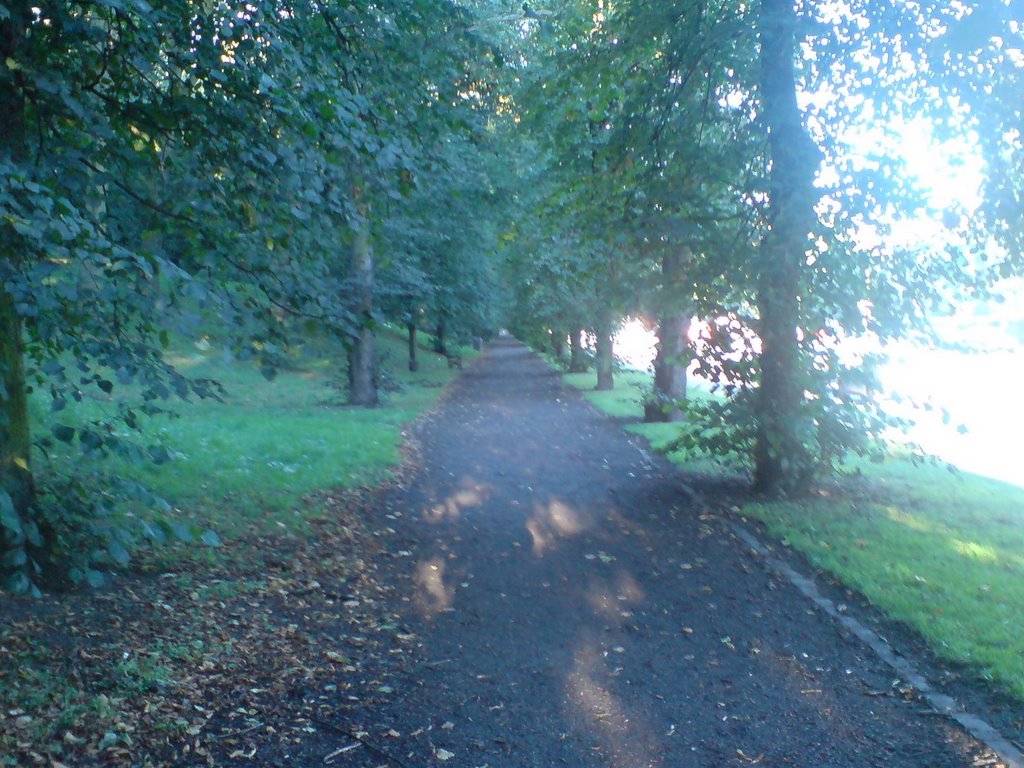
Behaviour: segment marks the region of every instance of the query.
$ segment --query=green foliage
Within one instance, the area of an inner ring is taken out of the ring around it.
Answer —
[[[109,463],[94,457],[74,472],[40,475],[40,487],[31,515],[7,515],[3,522],[8,531],[8,545],[2,564],[10,574],[4,587],[13,593],[39,593],[39,586],[61,588],[84,585],[98,587],[106,583],[105,571],[127,566],[138,548],[178,541],[193,546],[215,547],[221,544],[216,532],[202,529],[198,523],[187,524],[173,515],[170,505],[147,487],[123,475],[111,475]]]
[[[761,66],[771,25],[761,23],[762,3],[634,0],[611,5],[572,0],[553,10],[474,0],[292,3],[284,14],[277,2],[25,2],[0,4],[0,320],[24,343],[12,352],[25,366],[4,363],[0,431],[0,551],[11,554],[2,569],[24,586],[32,569],[18,549],[58,550],[55,521],[40,526],[22,434],[25,416],[7,390],[34,390],[52,416],[34,438],[44,450],[162,461],[168,455],[141,431],[175,399],[214,400],[223,395],[211,378],[183,373],[166,354],[171,337],[229,329],[224,342],[239,359],[255,358],[268,378],[288,359],[288,330],[302,320],[354,344],[361,330],[389,321],[426,327],[458,343],[508,326],[527,339],[603,325],[609,316],[691,307],[701,316],[727,319],[727,334],[697,349],[708,372],[726,375],[733,401],[705,414],[704,438],[746,449],[752,429],[782,452],[794,486],[851,451],[870,451],[880,418],[843,395],[833,342],[864,332],[887,339],[924,324],[930,303],[957,290],[973,294],[1020,268],[1019,102],[1021,29],[1009,3],[853,2],[842,15],[826,2],[798,5],[795,82],[783,96],[806,95],[781,141],[770,67]],[[920,116],[943,132],[976,135],[987,160],[987,197],[979,211],[937,210],[890,157],[855,158],[844,142],[864,125],[881,129]],[[868,223],[883,237],[896,221],[924,212],[949,227],[941,247],[923,250],[870,247],[856,234]],[[751,339],[772,330],[803,339],[775,372]],[[108,398],[117,404],[74,425],[59,415],[88,400]],[[791,395],[785,418],[772,422],[771,381],[783,381]],[[782,167],[814,182],[792,200],[775,174]],[[354,269],[350,255],[357,234],[369,244],[376,270]],[[990,237],[1009,249],[998,265],[982,266]],[[793,315],[772,325],[773,285]],[[684,254],[679,274],[666,280],[660,262]],[[105,500],[72,504],[84,518],[103,511]],[[797,223],[781,251],[770,235]],[[115,482],[99,494],[125,495]]]
[[[225,343],[239,359],[256,358],[269,378],[287,358],[288,319],[300,318],[345,338],[380,316],[357,306],[364,289],[343,259],[355,231],[368,226],[388,268],[380,295],[404,297],[399,314],[424,312],[424,302],[444,294],[453,325],[479,333],[494,326],[494,275],[482,255],[491,250],[487,217],[476,204],[494,193],[485,169],[487,116],[492,111],[502,59],[495,44],[474,33],[474,13],[457,2],[293,3],[285,15],[274,2],[199,4],[174,0],[165,3],[115,2],[6,3],[0,6],[0,107],[6,120],[0,139],[0,305],[14,313],[4,324],[24,329],[25,382],[10,379],[6,385],[46,394],[53,415],[89,400],[111,398],[116,404],[74,424],[54,419],[35,441],[47,452],[74,446],[84,455],[166,461],[166,449],[146,446],[141,426],[166,410],[167,399],[218,398],[222,393],[211,379],[182,373],[166,354],[171,335],[229,331]],[[133,500],[114,479],[74,487],[73,501],[44,508],[56,495],[40,483],[40,503],[30,503],[31,482],[16,494],[5,467],[22,466],[30,479],[27,455],[0,430],[0,465],[7,502],[0,553],[10,554],[3,567],[23,587],[83,536],[80,549],[93,551],[86,534],[119,499]],[[447,218],[428,209],[429,196],[464,200]],[[434,242],[429,259],[404,225],[412,220]],[[11,424],[25,419],[2,390],[0,404]],[[100,548],[115,560],[123,559],[119,533]],[[25,559],[25,545],[46,553],[42,563]],[[432,254],[456,257],[440,265]]]
[[[928,310],[951,295],[983,293],[994,278],[1019,268],[1020,182],[1010,171],[1022,149],[1012,105],[1019,103],[1021,63],[1006,52],[1019,46],[1021,30],[1012,20],[1011,3],[852,3],[842,15],[826,3],[803,3],[778,42],[795,35],[794,80],[778,86],[787,61],[763,66],[762,57],[782,48],[765,40],[792,7],[743,3],[650,2],[637,0],[606,7],[571,2],[560,11],[555,28],[534,32],[527,58],[531,65],[518,101],[534,143],[522,144],[534,160],[527,204],[535,230],[519,224],[511,239],[517,281],[517,333],[539,339],[544,330],[593,325],[597,308],[612,306],[623,314],[668,306],[689,307],[715,324],[719,335],[696,349],[707,377],[730,383],[720,394],[737,400],[705,413],[704,437],[741,449],[748,464],[772,455],[786,490],[797,490],[848,453],[871,453],[882,419],[866,401],[847,396],[845,386],[858,373],[840,364],[834,349],[846,338],[866,334],[885,339],[927,329]],[[988,195],[978,216],[956,204],[939,211],[896,157],[851,152],[850,137],[869,130],[893,138],[902,122],[927,119],[940,137],[977,134],[988,158]],[[944,225],[934,247],[875,246],[862,236],[866,224],[883,239],[903,222],[922,217]],[[692,254],[674,284],[660,286],[655,267],[663,254]],[[1009,255],[993,269],[985,265],[987,243],[994,236],[1009,246]],[[800,343],[763,367],[765,347],[772,354],[796,336]]]

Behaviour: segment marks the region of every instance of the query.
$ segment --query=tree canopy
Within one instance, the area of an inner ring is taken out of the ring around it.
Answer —
[[[33,464],[56,441],[96,454],[119,452],[158,462],[166,457],[145,432],[145,416],[164,410],[170,398],[217,397],[218,384],[182,374],[164,354],[172,336],[226,327],[236,355],[258,359],[269,377],[296,336],[315,326],[348,349],[350,402],[373,405],[378,384],[373,330],[388,321],[462,341],[507,327],[530,340],[596,331],[602,384],[611,386],[611,331],[625,314],[701,316],[709,329],[690,349],[701,372],[721,385],[722,400],[690,409],[706,440],[726,441],[749,459],[756,485],[769,494],[795,494],[848,451],[868,451],[882,424],[878,413],[843,386],[866,373],[839,361],[838,343],[861,333],[889,339],[926,325],[931,305],[962,292],[984,293],[997,278],[1020,273],[1022,261],[1021,10],[1019,0],[902,3],[895,0],[724,0],[571,0],[546,7],[495,0],[311,1],[4,0],[0,5],[0,474],[0,571],[20,590],[54,570],[81,581],[89,556],[61,565],[114,496],[127,493],[152,506],[144,490],[104,477],[69,496]],[[913,124],[978,156],[984,180],[976,208],[956,197],[939,207],[901,162],[897,144]],[[116,390],[130,394],[108,418],[83,425],[61,421],[67,402]],[[939,232],[929,244],[900,244],[893,236],[903,221],[929,219]],[[117,560],[132,532],[104,528],[104,546]],[[29,395],[47,414],[32,422]]]

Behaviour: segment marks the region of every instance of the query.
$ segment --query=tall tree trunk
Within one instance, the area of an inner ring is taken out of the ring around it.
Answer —
[[[18,519],[25,519],[34,503],[35,489],[30,459],[31,442],[21,320],[6,282],[16,277],[18,265],[22,257],[10,227],[0,223],[0,263],[6,267],[0,269],[0,511],[8,511],[3,517],[10,523],[8,501]],[[0,157],[19,163],[25,159],[25,122],[24,99],[16,71],[8,71],[0,82]],[[26,30],[31,22],[31,4],[27,2],[7,3],[8,18],[0,20],[0,61],[19,61]],[[8,527],[0,525],[0,557],[16,541]],[[0,576],[6,570],[0,566]]]
[[[683,254],[666,254],[662,260],[662,284],[660,300],[661,309],[658,333],[657,355],[654,364],[654,386],[651,400],[645,403],[645,422],[677,422],[685,420],[685,413],[678,404],[685,400],[687,395],[687,368],[690,357],[686,338],[690,323],[690,315],[686,308],[679,309],[680,301],[688,302],[681,290]]]
[[[407,323],[408,339],[408,367],[409,371],[414,372],[418,371],[419,367],[417,355],[417,347],[416,343],[417,331],[417,325],[415,321],[411,321]]]
[[[565,336],[558,329],[553,329],[551,335],[551,352],[556,362],[560,363],[564,362],[566,349]]]
[[[614,388],[614,382],[613,371],[614,367],[613,330],[614,321],[612,313],[606,309],[601,309],[599,315],[599,321],[595,329],[596,337],[596,355],[597,383],[595,389],[599,391],[610,390]]]
[[[374,297],[374,265],[369,236],[369,221],[365,204],[360,204],[360,192],[357,188],[355,195],[362,221],[355,233],[353,245],[353,272],[359,291],[358,317],[359,326],[353,338],[349,353],[349,404],[364,407],[372,407],[379,404],[376,347],[372,317]]]
[[[772,165],[769,186],[769,230],[760,248],[758,302],[762,348],[760,385],[758,393],[754,483],[755,489],[772,497],[800,492],[809,478],[810,457],[801,437],[803,394],[802,354],[797,334],[800,317],[799,302],[803,262],[808,244],[808,234],[815,225],[813,183],[819,153],[803,127],[797,100],[794,66],[796,49],[795,34],[797,21],[792,0],[764,0],[760,16],[760,57],[763,118],[768,126]]]
[[[588,367],[587,362],[587,357],[583,348],[582,342],[582,338],[583,329],[576,327],[570,332],[570,355],[569,372],[574,373],[585,373]]]
[[[0,386],[0,489],[8,495],[20,518],[32,506],[34,499],[34,484],[30,461],[31,435],[29,424],[27,389],[24,365],[21,321],[16,311],[13,299],[5,289],[0,288]],[[0,498],[0,506],[4,505],[4,499]]]
[[[442,313],[438,318],[435,332],[434,345],[434,350],[437,354],[446,355],[447,351],[446,335],[447,325],[445,315]]]
[[[659,325],[657,355],[654,364],[654,388],[653,399],[645,404],[645,421],[650,422],[679,422],[685,420],[685,413],[679,405],[687,398],[687,366],[689,359],[689,349],[686,338],[690,323],[690,315],[686,312],[677,311],[663,316]]]

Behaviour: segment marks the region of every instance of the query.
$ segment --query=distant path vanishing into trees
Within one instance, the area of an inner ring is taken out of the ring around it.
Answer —
[[[389,755],[353,748],[333,764],[426,766],[440,764],[502,768],[697,766],[967,767],[989,753],[955,725],[894,688],[892,672],[738,543],[724,522],[692,505],[669,464],[646,457],[610,419],[600,416],[525,347],[502,338],[472,364],[438,412],[422,429],[423,465],[410,488],[391,493],[380,522],[392,528],[388,571],[417,651],[380,712],[360,713],[367,739]]]

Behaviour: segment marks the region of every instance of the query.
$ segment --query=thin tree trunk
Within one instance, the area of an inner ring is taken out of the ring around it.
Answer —
[[[585,373],[588,367],[587,362],[587,357],[583,348],[581,339],[583,331],[581,328],[573,328],[570,334],[570,355],[569,372],[574,373]]]
[[[409,371],[414,372],[418,371],[419,367],[417,355],[416,337],[417,337],[417,324],[413,321],[407,323],[408,337],[408,367]]]
[[[614,388],[614,380],[613,371],[614,367],[613,330],[613,319],[611,313],[606,310],[601,310],[598,324],[595,329],[596,337],[596,355],[597,383],[595,389],[599,391],[610,390]]]
[[[434,351],[438,354],[447,355],[446,332],[446,318],[442,313],[437,322],[434,343]]]
[[[6,511],[7,526],[0,525],[0,558],[12,546],[18,543],[11,530],[12,516],[25,521],[35,501],[35,486],[30,457],[31,441],[21,319],[12,296],[4,283],[17,275],[17,267],[22,257],[7,226],[0,224],[0,263],[7,268],[0,268],[0,511]],[[0,83],[0,157],[18,163],[26,159],[24,97],[15,72],[7,72]],[[8,18],[0,20],[0,61],[18,61],[32,13],[29,2],[7,3]],[[0,566],[0,576],[15,570]]]
[[[553,329],[551,336],[551,348],[552,354],[556,362],[560,363],[564,362],[566,349],[565,336],[559,330]]]
[[[763,117],[768,126],[772,165],[769,192],[770,229],[760,249],[758,306],[760,315],[761,373],[757,407],[757,436],[754,481],[755,489],[770,496],[787,495],[801,491],[809,477],[810,457],[801,437],[803,394],[800,345],[797,336],[802,263],[814,217],[813,176],[817,163],[817,150],[804,129],[797,101],[794,67],[796,18],[792,0],[764,0],[760,18],[760,56]]]
[[[353,245],[353,272],[359,291],[358,319],[360,324],[353,338],[349,353],[349,403],[356,406],[371,407],[378,405],[376,346],[372,320],[374,285],[374,272],[373,255],[369,238],[369,222],[364,204],[360,209],[362,221],[355,233]],[[356,190],[357,205],[360,192]]]

